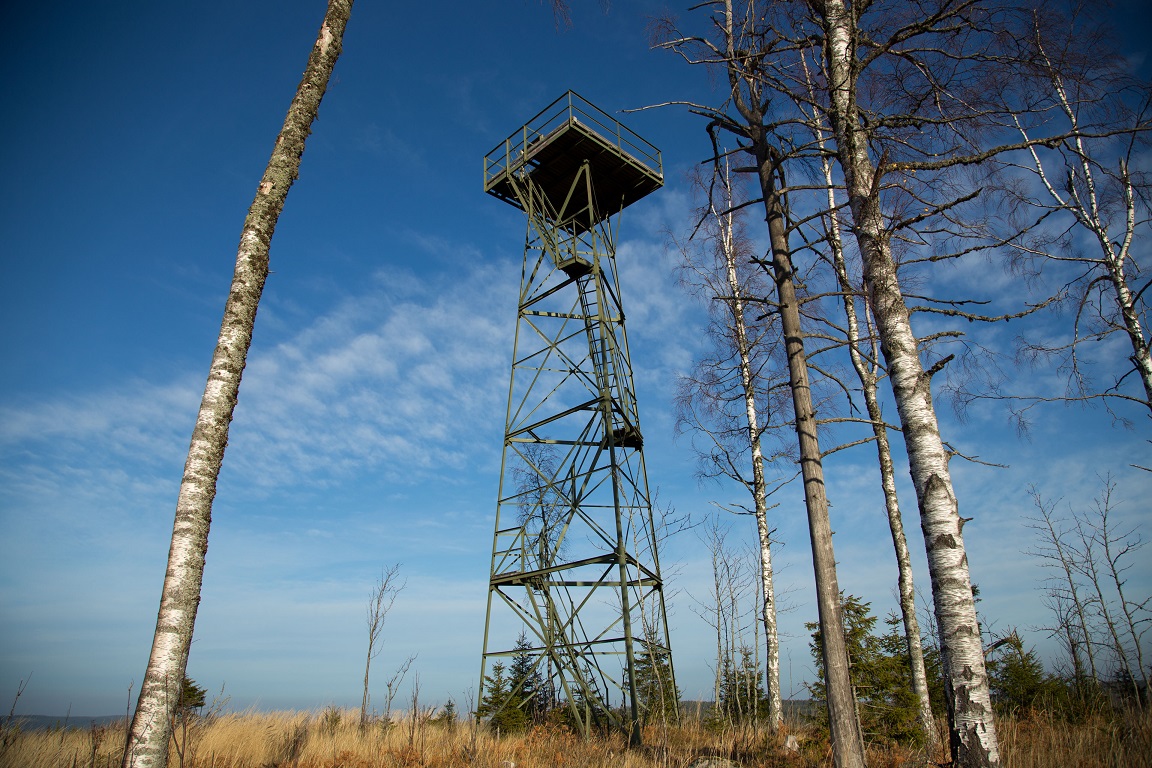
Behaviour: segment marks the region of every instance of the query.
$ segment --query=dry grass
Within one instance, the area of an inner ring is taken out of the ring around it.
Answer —
[[[802,744],[798,754],[784,749],[783,735],[775,737],[748,729],[716,733],[693,723],[670,729],[648,728],[644,735],[645,747],[629,751],[619,737],[584,741],[562,727],[538,728],[523,734],[501,738],[481,728],[432,722],[425,718],[404,718],[392,724],[376,723],[365,732],[359,731],[356,711],[326,710],[320,713],[279,712],[230,714],[200,721],[190,728],[182,750],[171,749],[170,767],[196,768],[474,768],[638,768],[684,768],[702,755],[729,758],[745,766],[812,768],[833,764],[827,739],[801,725],[790,729]],[[1002,719],[1000,725],[1005,768],[1046,768],[1050,766],[1127,768],[1152,765],[1152,715],[1134,712],[1120,718],[1097,717],[1077,726],[1040,716]],[[10,734],[0,758],[0,768],[114,768],[119,765],[124,743],[123,725]],[[922,764],[923,757],[906,750],[870,749],[868,766],[884,768]]]

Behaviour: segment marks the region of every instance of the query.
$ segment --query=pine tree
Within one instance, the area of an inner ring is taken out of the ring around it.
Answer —
[[[659,641],[654,634],[649,634],[636,656],[635,664],[636,686],[639,708],[643,725],[657,722],[666,723],[677,722],[680,692],[674,684],[669,652],[665,644]]]
[[[490,726],[498,732],[505,734],[523,730],[529,722],[522,708],[515,705],[511,676],[506,676],[506,668],[502,661],[493,664],[492,673],[484,678],[484,694],[477,711],[477,717],[487,720]]]
[[[919,700],[913,688],[906,641],[901,632],[903,621],[896,614],[890,614],[884,623],[889,629],[883,636],[876,636],[873,632],[878,619],[870,613],[870,604],[854,596],[842,597],[846,639],[850,660],[850,674],[857,703],[858,718],[863,736],[868,741],[882,744],[899,743],[923,747],[924,733],[919,723]],[[930,691],[936,701],[941,701],[943,694],[938,650],[927,646],[924,653]],[[816,623],[808,623],[807,628],[813,631],[811,649],[817,665],[818,681],[808,687],[815,701],[824,697],[823,673],[820,650],[821,637]]]

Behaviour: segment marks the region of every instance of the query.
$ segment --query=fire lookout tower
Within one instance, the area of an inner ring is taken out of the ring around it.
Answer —
[[[675,718],[675,691],[653,517],[615,254],[620,211],[663,185],[662,161],[658,149],[570,90],[497,146],[484,159],[484,191],[526,212],[527,226],[494,533],[481,676],[481,703],[490,715],[504,707],[519,707],[529,714],[563,707],[572,723],[587,736],[594,727],[619,727],[637,744],[642,720],[659,715]],[[534,660],[533,671],[517,680],[501,701],[485,703],[485,678],[494,665],[517,656]]]

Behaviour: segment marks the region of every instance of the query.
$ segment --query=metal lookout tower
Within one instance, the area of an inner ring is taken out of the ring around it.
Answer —
[[[532,658],[533,671],[514,680],[502,701],[487,703],[488,714],[513,706],[537,713],[559,707],[585,736],[595,727],[619,727],[637,744],[646,711],[676,697],[654,526],[615,255],[615,238],[622,209],[663,186],[660,151],[570,90],[486,155],[484,162],[484,190],[525,212],[528,222],[518,309],[492,555],[479,702],[485,707],[485,680],[496,663]]]

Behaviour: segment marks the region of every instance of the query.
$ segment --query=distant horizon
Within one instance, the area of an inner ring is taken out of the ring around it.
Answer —
[[[36,714],[14,715],[11,721],[16,722],[32,721],[35,725],[34,730],[54,727],[63,723],[66,727],[72,727],[72,721],[95,722],[99,724],[124,721],[131,718],[131,712],[127,714],[109,715],[48,715]],[[321,714],[332,707],[325,705],[318,708],[264,709],[257,707],[248,707],[236,710],[229,708],[222,709],[218,714],[243,714],[247,713],[266,714],[285,712]],[[697,706],[714,706],[713,700],[694,700],[684,699],[680,701],[680,709],[690,709]],[[783,706],[812,703],[812,698],[788,698],[782,700]],[[458,718],[464,719],[470,710],[461,710],[457,701]],[[359,706],[337,707],[341,711],[352,711],[359,712]],[[437,711],[442,710],[447,701],[434,705]],[[410,710],[394,708],[393,713],[402,714]]]

